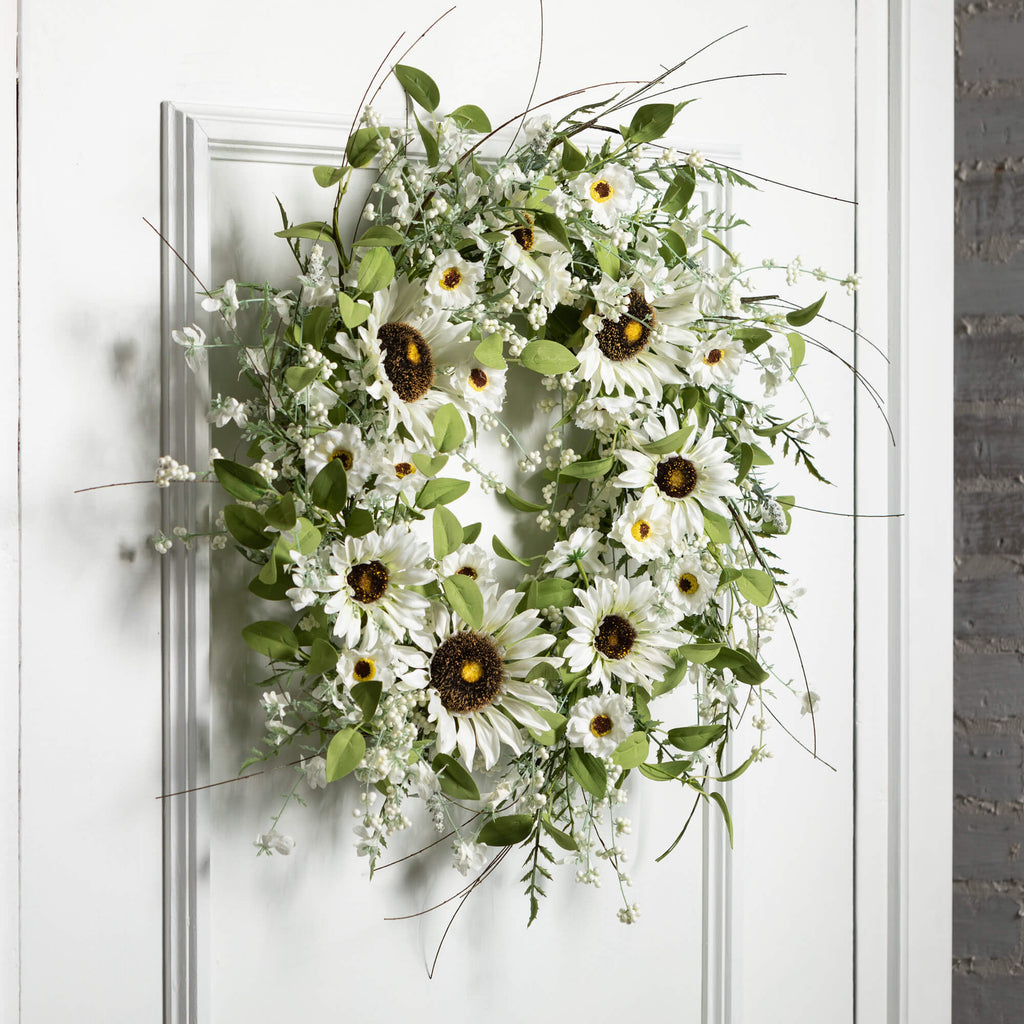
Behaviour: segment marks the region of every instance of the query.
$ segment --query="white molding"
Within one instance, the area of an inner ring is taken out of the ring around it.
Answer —
[[[884,510],[902,518],[857,521],[858,635],[888,637],[884,647],[859,642],[856,680],[856,1021],[861,1024],[928,1024],[950,1018],[952,695],[952,252],[953,0],[858,0],[858,266],[868,284],[858,300],[857,328],[870,338],[888,338],[887,408],[897,443],[885,449],[885,426],[863,393],[857,399],[858,478],[878,479],[877,453],[889,451],[887,493],[858,488],[857,510],[872,515]],[[860,344],[857,365],[879,365]]]

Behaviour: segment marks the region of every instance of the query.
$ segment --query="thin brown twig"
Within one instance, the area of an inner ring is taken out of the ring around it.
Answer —
[[[147,218],[143,217],[143,221],[154,231],[163,243],[175,256],[196,282],[207,297],[212,297],[211,291],[198,276],[193,269],[185,259],[166,238]]]
[[[152,484],[155,482],[151,479],[144,480],[121,482],[75,489],[72,493],[77,494],[103,489],[117,487],[144,484]]]
[[[540,17],[539,42],[536,70],[527,105],[527,111],[534,100],[542,65],[544,45],[544,11],[543,0],[538,0]],[[505,153],[505,158],[509,155],[525,122],[526,116],[525,110],[521,117],[520,123]]]
[[[301,764],[306,758],[301,758],[295,761],[273,766],[233,778],[224,780],[214,783],[165,794],[158,795],[155,799],[162,800],[214,788],[232,783],[243,781],[247,779],[259,776],[268,772]]]

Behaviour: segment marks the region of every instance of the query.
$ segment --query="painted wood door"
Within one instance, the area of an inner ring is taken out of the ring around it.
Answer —
[[[469,1020],[484,1007],[496,1021],[579,1012],[603,1021],[629,1009],[707,1021],[878,1020],[855,1012],[855,871],[855,656],[871,664],[891,656],[888,632],[869,652],[854,647],[855,557],[851,519],[805,514],[790,554],[809,593],[798,625],[802,657],[822,703],[815,742],[828,770],[783,734],[788,728],[810,746],[809,721],[791,700],[769,732],[773,757],[735,787],[736,851],[726,855],[716,818],[662,866],[648,864],[657,844],[673,834],[679,808],[645,795],[633,805],[637,898],[646,912],[637,926],[622,928],[607,893],[577,892],[566,871],[539,924],[527,931],[514,879],[475,894],[432,984],[423,975],[440,929],[434,924],[380,921],[448,893],[416,871],[367,886],[349,845],[345,798],[334,793],[295,817],[301,847],[294,858],[254,859],[251,841],[280,785],[243,782],[168,809],[161,801],[183,750],[204,781],[230,777],[254,727],[244,694],[225,676],[231,648],[210,640],[202,604],[209,568],[204,555],[163,566],[145,540],[161,517],[156,491],[144,486],[71,493],[98,484],[148,478],[158,451],[162,344],[159,243],[141,218],[161,218],[160,104],[168,100],[199,134],[205,168],[174,161],[187,150],[163,151],[164,208],[189,214],[193,261],[216,279],[262,265],[263,238],[274,225],[273,191],[286,192],[294,216],[320,198],[307,173],[356,109],[362,86],[399,30],[415,36],[439,13],[402,0],[382,11],[313,2],[287,17],[270,3],[182,3],[163,15],[115,0],[90,15],[65,2],[42,0],[22,11],[20,139],[21,285],[21,686],[19,1003],[23,1019],[235,1021],[256,1013],[299,1019],[346,1007],[385,1021],[411,1010]],[[757,269],[763,256],[846,274],[863,231],[850,204],[809,193],[852,199],[856,183],[857,72],[869,51],[880,75],[890,53],[885,12],[843,0],[792,0],[767,12],[754,2],[672,4],[651,0],[628,12],[609,3],[546,5],[540,95],[555,95],[583,82],[646,77],[734,27],[751,26],[699,56],[681,82],[780,70],[786,77],[741,78],[695,84],[678,146],[729,155],[745,170],[810,192],[772,186],[743,197],[742,215],[755,225],[736,240],[759,283],[781,272]],[[414,62],[434,72],[445,97],[510,114],[527,102],[536,61],[540,10],[479,2],[465,3],[421,43]],[[838,486],[824,490],[794,476],[793,490],[808,507],[844,512],[853,509],[855,417],[871,414],[843,366],[822,354],[809,370],[833,429],[823,467]],[[861,512],[889,511],[891,462],[877,420],[858,462],[860,492],[884,498],[886,509],[860,500]],[[159,682],[177,673],[208,681],[193,704]],[[861,344],[857,353],[869,378],[884,390],[894,382],[884,363]],[[842,328],[825,327],[820,338],[852,361],[856,348]],[[833,319],[852,324],[854,304],[833,288]],[[796,677],[796,655],[780,635],[778,665]],[[267,111],[327,111],[323,117],[273,118]],[[889,295],[871,305],[883,336]],[[182,423],[164,414],[163,437],[180,436]],[[231,616],[217,607],[210,623],[220,636]],[[386,117],[400,115],[394,93],[378,103]],[[801,295],[820,294],[814,274],[804,274]]]

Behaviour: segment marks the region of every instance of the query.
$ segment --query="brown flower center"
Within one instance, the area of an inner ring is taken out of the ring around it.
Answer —
[[[602,203],[608,201],[614,193],[614,189],[609,182],[603,179],[599,179],[591,183],[589,191],[591,197],[595,202]]]
[[[378,601],[387,590],[389,577],[388,569],[382,562],[375,560],[371,562],[357,564],[347,574],[346,581],[352,590],[354,599],[364,604],[368,604]]]
[[[471,369],[468,377],[471,387],[478,392],[486,389],[489,383],[489,379],[485,370],[475,367]]]
[[[351,470],[353,463],[353,457],[351,452],[345,449],[338,448],[333,451],[329,457],[329,461],[333,461],[337,460],[341,462],[346,472]]]
[[[430,684],[437,692],[445,709],[454,714],[469,714],[491,705],[500,692],[504,674],[503,661],[494,643],[488,638],[472,631],[466,630],[452,635],[439,646],[430,661]]]
[[[399,479],[402,479],[409,475],[417,473],[415,468],[410,462],[402,462],[394,464],[394,468],[396,475]]]
[[[595,716],[591,719],[590,726],[590,730],[593,735],[598,738],[602,738],[607,735],[612,731],[613,725],[611,718],[607,715],[602,713]]]
[[[383,324],[378,330],[378,339],[383,356],[384,368],[395,392],[402,401],[412,403],[422,398],[429,392],[434,380],[434,364],[430,346],[421,333],[407,323],[396,322]]]
[[[632,649],[637,636],[636,630],[630,621],[622,616],[613,614],[604,617],[600,625],[594,643],[597,650],[607,658],[615,660],[619,660],[629,654]]]
[[[601,328],[596,335],[599,349],[608,359],[618,362],[634,358],[648,346],[653,329],[657,323],[654,309],[639,291],[633,289],[630,293],[626,312],[616,320],[604,320]]]
[[[679,578],[677,582],[678,589],[684,594],[692,595],[698,591],[699,587],[698,581],[694,575],[689,573],[683,573]]]
[[[714,365],[720,362],[723,357],[723,353],[721,349],[715,348],[708,351],[708,352],[703,358],[703,362],[708,365]]]
[[[454,266],[445,270],[440,280],[441,287],[449,291],[456,289],[460,284],[462,280],[462,274],[460,270]]]
[[[638,541],[646,541],[651,533],[651,527],[649,522],[645,520],[641,520],[634,523],[631,529],[631,533],[634,539]]]
[[[513,229],[511,233],[514,239],[523,250],[527,252],[531,251],[535,242],[535,236],[532,226],[525,225]]]
[[[375,663],[369,659],[361,658],[356,661],[353,667],[353,676],[360,681],[367,681],[372,679],[376,676]]]
[[[672,456],[658,464],[654,478],[654,482],[663,493],[672,498],[683,498],[691,494],[696,487],[698,479],[696,468],[692,462],[679,456]]]
[[[456,570],[456,573],[475,580],[479,577],[476,569],[470,566],[463,566]]]

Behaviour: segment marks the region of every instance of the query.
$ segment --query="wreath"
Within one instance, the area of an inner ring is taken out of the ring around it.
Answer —
[[[801,333],[823,302],[799,309],[775,295],[750,295],[749,275],[727,244],[736,219],[700,205],[707,185],[751,185],[742,174],[692,151],[682,156],[663,142],[686,104],[640,101],[667,76],[555,119],[540,105],[519,120],[515,144],[503,155],[485,157],[493,131],[485,111],[467,104],[442,115],[438,87],[425,72],[400,62],[390,69],[407,96],[408,126],[388,127],[368,103],[347,139],[342,165],[314,167],[314,178],[335,197],[325,220],[293,225],[282,208],[282,231],[300,270],[294,290],[228,280],[201,302],[221,323],[215,342],[196,323],[172,334],[192,368],[201,371],[208,349],[232,348],[249,391],[241,397],[217,395],[209,422],[241,428],[232,459],[212,450],[210,471],[230,499],[207,534],[252,562],[251,590],[275,609],[243,629],[244,640],[270,663],[261,688],[266,734],[245,765],[295,751],[299,782],[319,788],[351,775],[360,791],[356,847],[372,867],[418,808],[451,843],[455,868],[485,875],[513,845],[524,846],[531,922],[554,863],[572,863],[579,882],[597,884],[603,869],[628,883],[620,837],[629,831],[626,781],[680,788],[730,814],[719,787],[766,756],[764,712],[776,689],[789,689],[811,713],[818,698],[805,683],[776,678],[763,650],[775,626],[791,615],[794,592],[771,543],[790,529],[793,498],[774,494],[769,475],[776,458],[790,457],[820,480],[807,440],[825,425],[813,412],[787,419],[773,412],[775,395],[796,379],[809,340]],[[460,514],[468,492],[517,512],[518,525],[502,536]],[[354,237],[340,227],[356,195],[357,168],[374,179]],[[280,815],[256,843],[260,853],[290,853],[294,841],[277,829]],[[756,741],[745,758],[728,753],[748,706]],[[197,478],[195,472],[164,455],[156,483]],[[181,528],[153,539],[161,552],[199,537]],[[634,921],[639,909],[623,895],[620,920]]]

